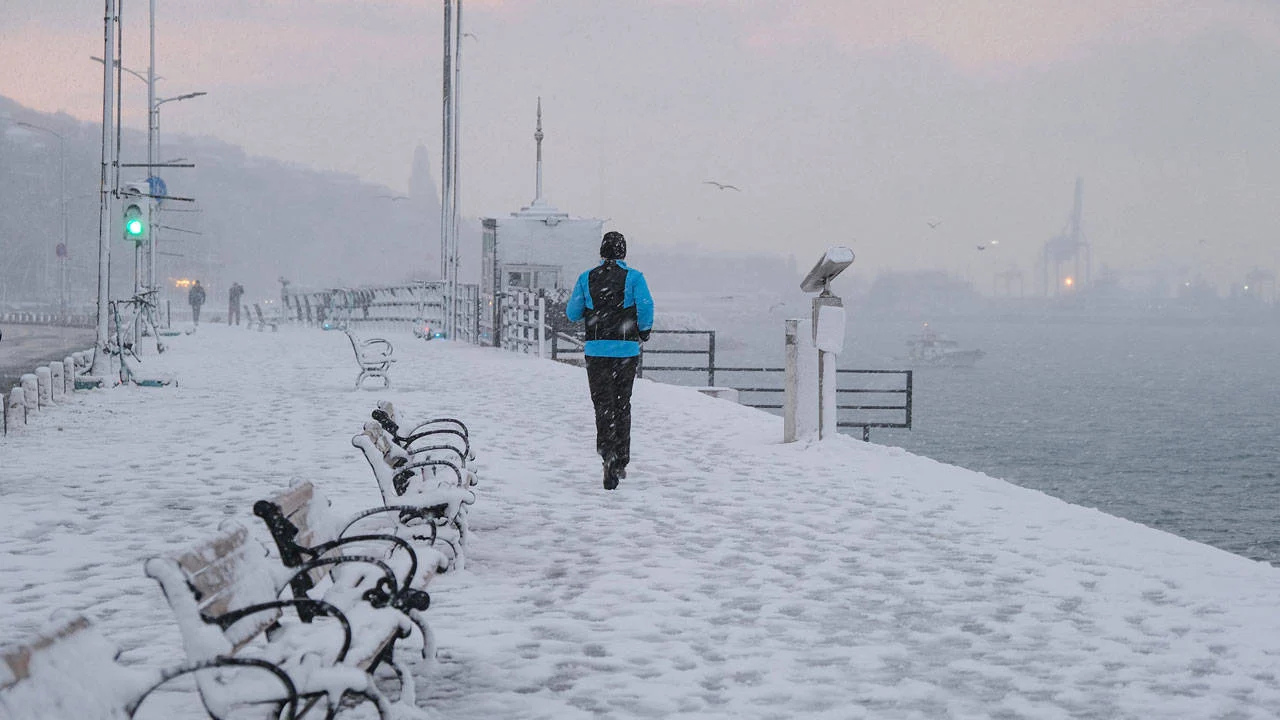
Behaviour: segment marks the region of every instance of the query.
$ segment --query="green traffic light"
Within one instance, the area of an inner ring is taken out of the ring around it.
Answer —
[[[142,235],[144,227],[141,220],[136,218],[128,221],[126,225],[126,232],[132,236],[138,236]]]

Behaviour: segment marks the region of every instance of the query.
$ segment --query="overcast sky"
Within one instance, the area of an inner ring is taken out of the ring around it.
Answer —
[[[1013,266],[1038,279],[1040,246],[1066,223],[1076,176],[1085,180],[1085,228],[1098,265],[1182,267],[1225,285],[1256,266],[1280,266],[1276,226],[1280,161],[1280,3],[1261,0],[465,0],[462,115],[463,213],[481,217],[515,210],[533,199],[533,127],[536,98],[543,96],[547,197],[564,211],[606,218],[634,242],[795,253],[803,267],[827,244],[850,244],[865,272],[891,267],[944,268],[973,279],[989,292],[992,274]],[[163,106],[163,133],[210,134],[262,154],[406,188],[413,147],[422,142],[439,161],[442,4],[439,0],[158,0],[160,96],[203,90],[208,97]],[[100,121],[101,70],[88,56],[102,54],[102,0],[0,0],[0,93],[34,108]],[[146,71],[146,1],[126,0],[125,65]],[[127,122],[145,128],[145,86],[125,76]],[[705,180],[733,183],[741,192],[715,190]]]

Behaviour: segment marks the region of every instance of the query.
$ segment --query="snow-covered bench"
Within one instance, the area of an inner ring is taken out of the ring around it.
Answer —
[[[392,362],[396,361],[393,355],[394,349],[390,341],[382,338],[357,339],[348,329],[342,328],[344,332],[350,340],[357,364],[361,367],[354,386],[358,389],[366,378],[382,378],[385,387],[389,387],[389,378],[388,374]]]
[[[176,555],[151,558],[145,565],[146,573],[160,584],[178,623],[188,661],[194,665],[242,665],[194,672],[201,699],[210,715],[219,718],[244,710],[263,711],[273,718],[288,709],[287,717],[300,717],[320,706],[326,719],[332,717],[345,697],[362,697],[376,705],[380,718],[415,716],[413,681],[391,654],[396,639],[409,636],[415,623],[399,609],[361,597],[369,589],[357,582],[345,586],[334,570],[334,587],[318,599],[305,596],[278,598],[296,576],[351,562],[379,569],[393,595],[398,588],[391,569],[362,554],[304,562],[296,567],[286,567],[268,558],[265,546],[250,537],[246,527],[232,522],[214,537]],[[394,706],[374,683],[373,670],[382,661],[389,661],[401,678],[401,701]]]
[[[448,548],[451,565],[461,568],[465,562],[464,554],[469,534],[466,509],[477,499],[473,488],[477,483],[476,474],[464,467],[466,452],[452,445],[434,445],[414,450],[405,450],[394,443],[389,435],[377,422],[369,421],[361,433],[352,438],[352,445],[361,451],[370,466],[385,505],[395,506],[442,507],[430,520],[436,526],[432,541],[443,551]],[[442,468],[448,471],[435,475]]]
[[[29,643],[14,648],[0,656],[0,716],[8,720],[47,720],[54,718],[115,719],[132,717],[148,689],[161,680],[158,675],[126,668],[116,663],[117,650],[95,630],[83,616],[74,616],[52,625]]]
[[[371,416],[388,434],[394,444],[407,450],[412,450],[423,447],[420,441],[453,443],[455,436],[462,451],[462,464],[464,468],[466,462],[476,460],[471,448],[469,430],[463,422],[454,418],[435,418],[411,424],[403,422],[393,403],[389,401],[379,401],[376,409],[372,411]],[[407,425],[411,429],[401,436],[400,429]]]
[[[269,325],[274,332],[278,330],[278,324],[275,320],[266,320],[259,304],[255,303],[253,306],[253,315],[249,316],[249,323],[252,324],[256,322],[257,328],[260,331],[264,330]]]
[[[276,681],[278,691],[292,711],[297,709],[297,698],[287,674],[271,675],[273,671],[251,659],[219,658],[162,671],[123,666],[116,662],[118,648],[110,642],[82,615],[69,615],[56,619],[31,642],[14,648],[0,656],[0,716],[6,720],[119,720],[123,718],[153,718],[170,716],[182,706],[193,704],[194,699],[187,694],[165,693],[165,700],[147,703],[156,689],[178,677],[195,673],[206,674],[230,668],[246,672],[257,671],[264,682]]]

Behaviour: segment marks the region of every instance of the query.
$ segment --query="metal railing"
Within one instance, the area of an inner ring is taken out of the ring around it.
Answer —
[[[286,321],[309,325],[342,326],[365,323],[378,326],[406,326],[416,329],[418,324],[425,324],[437,329],[443,327],[448,300],[441,282],[414,282],[394,285],[354,288],[334,288],[319,290],[300,290],[289,287],[283,293],[283,314]],[[474,342],[478,334],[479,300],[478,286],[469,284],[458,285],[457,323],[459,340]]]
[[[871,428],[887,428],[910,429],[912,425],[913,383],[913,371],[907,370],[837,369],[837,428],[862,428],[863,441],[869,441]],[[737,387],[739,394],[775,396],[786,391],[780,384],[785,377],[785,368],[725,367],[717,369],[722,373],[751,373],[776,377],[779,384],[759,387]],[[740,399],[741,404],[761,409],[780,410],[784,407],[780,399],[775,402],[748,401]],[[901,383],[890,387],[876,387],[873,378],[899,378]],[[842,396],[855,396],[861,399],[851,403],[841,403]],[[850,418],[849,413],[840,411],[856,411],[861,415]]]
[[[863,440],[869,440],[871,428],[911,429],[912,425],[913,375],[912,370],[837,369],[837,428],[862,428]],[[751,385],[744,386],[740,383],[726,383],[748,398],[740,399],[740,404],[767,410],[784,410],[783,400],[785,369],[778,367],[719,367],[715,365],[716,351],[715,331],[655,331],[651,334],[672,337],[706,338],[706,348],[674,348],[668,345],[656,347],[643,346],[638,376],[643,377],[643,372],[706,373],[707,386],[715,386],[717,374],[752,374]],[[550,334],[552,360],[574,364],[583,364],[583,341],[581,335],[558,332]],[[661,365],[647,364],[645,358],[651,355],[703,356],[706,364],[686,365]]]
[[[680,330],[653,330],[650,335],[657,336],[696,338],[700,336],[706,338],[706,348],[687,349],[667,347],[647,347],[649,342],[642,346],[637,376],[643,378],[646,371],[707,372],[707,386],[715,386],[716,332],[699,330],[694,331]],[[700,355],[706,358],[706,365],[661,365],[647,364],[645,358],[650,355],[675,355],[679,356]]]

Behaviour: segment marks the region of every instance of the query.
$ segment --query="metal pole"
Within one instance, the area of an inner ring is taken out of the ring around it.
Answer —
[[[460,222],[459,205],[459,131],[461,79],[462,19],[463,0],[456,0],[456,14],[454,26],[454,67],[453,96],[451,105],[452,125],[451,137],[453,146],[451,158],[452,165],[451,222],[450,287],[453,311],[451,318],[452,332],[449,337],[454,338],[458,332],[459,321],[458,304],[459,226]]]
[[[708,387],[715,387],[715,375],[716,335],[715,331],[710,331],[709,336],[708,361],[708,370],[709,376]]]
[[[111,231],[114,212],[109,173],[109,161],[114,155],[112,127],[112,106],[114,87],[112,73],[114,62],[114,37],[115,7],[114,0],[104,0],[104,64],[102,141],[100,171],[99,262],[96,319],[95,350],[90,372],[94,376],[105,377],[110,370],[106,349],[108,343],[107,326],[110,250],[109,236]]]
[[[448,290],[451,225],[450,195],[452,166],[451,162],[452,144],[451,140],[452,58],[452,0],[444,0],[442,112],[442,135],[441,216],[440,220],[441,256],[442,318],[447,338],[452,339],[449,326],[449,294]]]
[[[148,129],[147,174],[150,194],[156,194],[150,180],[154,175],[154,164],[157,158],[157,132],[158,110],[155,104],[156,37],[155,28],[156,0],[150,0],[149,26],[150,38],[148,77]],[[151,290],[157,289],[156,282],[157,248],[158,235],[157,220],[154,211],[156,203],[154,198],[148,202],[148,236],[149,240],[147,282],[147,288]]]

